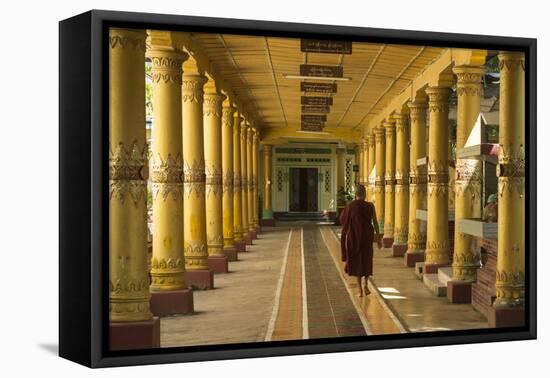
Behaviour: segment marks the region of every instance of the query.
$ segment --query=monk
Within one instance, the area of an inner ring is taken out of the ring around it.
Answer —
[[[372,275],[373,269],[373,243],[376,237],[378,248],[382,248],[382,239],[379,230],[374,204],[370,202],[365,201],[366,191],[364,185],[356,185],[356,199],[348,204],[342,212],[340,219],[342,225],[341,242],[342,261],[345,261],[345,271],[348,275],[357,277],[359,289],[359,297],[370,294],[367,284],[368,277]],[[364,290],[362,283],[362,277],[365,277]]]

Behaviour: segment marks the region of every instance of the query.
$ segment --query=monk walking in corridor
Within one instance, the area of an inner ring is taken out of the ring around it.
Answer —
[[[342,261],[345,261],[345,271],[348,275],[357,277],[359,289],[359,297],[370,294],[367,284],[368,277],[372,275],[373,267],[373,244],[375,236],[378,248],[382,248],[382,239],[379,230],[374,204],[370,202],[365,201],[366,191],[364,185],[357,185],[356,190],[356,199],[348,204],[343,211],[340,218],[342,227],[341,238],[341,243]],[[364,277],[364,288],[363,290],[362,277]]]

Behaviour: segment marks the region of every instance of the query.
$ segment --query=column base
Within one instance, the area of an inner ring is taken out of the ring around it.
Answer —
[[[507,327],[521,327],[525,326],[525,307],[491,307],[488,312],[488,322],[490,328]]]
[[[392,237],[383,237],[382,242],[384,248],[388,248],[392,247],[394,240],[394,238]]]
[[[234,247],[224,247],[223,251],[228,261],[238,261],[238,256],[237,249]]]
[[[237,252],[238,253],[242,252],[246,252],[246,244],[244,240],[240,240],[242,241],[236,241],[234,242],[235,248]]]
[[[257,239],[257,235],[255,227],[254,229],[249,230],[249,234],[252,240],[253,240]]]
[[[141,349],[160,348],[160,321],[158,317],[153,317],[151,320],[135,322],[109,322],[110,346],[110,350],[122,350]]]
[[[208,259],[208,263],[210,270],[217,274],[222,273],[227,273],[228,271],[228,260],[226,256],[209,256]]]
[[[472,282],[464,281],[447,281],[447,298],[450,303],[471,303],[471,299],[472,297],[471,292],[472,286]]]
[[[261,234],[261,227],[262,226],[258,225],[255,230],[256,234],[257,235]]]
[[[251,233],[247,233],[247,234],[243,236],[245,244],[246,245],[250,245],[254,244],[252,242],[252,238],[250,234]]]
[[[406,252],[408,247],[407,244],[393,244],[393,248],[392,255],[394,257],[402,257],[404,256]]]
[[[425,257],[425,252],[423,251],[407,251],[404,256],[404,266],[407,267],[415,267],[416,263],[423,262]]]
[[[214,272],[210,269],[205,270],[186,270],[186,283],[194,289],[201,290],[206,290],[214,288]]]
[[[262,219],[260,220],[260,224],[261,226],[270,227],[275,227],[275,219]]]
[[[438,273],[438,269],[442,267],[449,267],[450,265],[450,263],[441,264],[425,263],[423,269],[425,274],[434,274]]]
[[[191,288],[169,291],[160,291],[152,292],[150,302],[151,311],[155,316],[164,317],[162,316],[177,315],[192,314],[194,311],[193,296],[193,292]]]

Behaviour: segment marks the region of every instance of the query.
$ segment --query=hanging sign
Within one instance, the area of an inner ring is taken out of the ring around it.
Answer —
[[[319,77],[338,78],[343,78],[343,66],[316,65],[306,64],[300,64],[300,75],[303,76]]]
[[[300,90],[301,92],[312,93],[310,92],[319,93],[337,93],[337,84],[335,83],[329,83],[307,82],[302,82],[300,86]]]
[[[301,96],[301,104],[304,105],[318,105],[316,106],[323,105],[333,105],[333,98],[331,97],[310,96]]]
[[[321,40],[315,39],[301,39],[301,51],[304,52],[330,53],[337,54],[352,54],[352,42],[350,41]]]
[[[330,111],[330,107],[328,106],[308,105],[302,105],[302,113],[329,113]]]

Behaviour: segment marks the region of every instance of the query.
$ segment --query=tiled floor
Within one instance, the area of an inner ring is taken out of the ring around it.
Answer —
[[[303,227],[303,236],[305,271],[307,292],[308,325],[310,338],[319,338],[343,336],[357,336],[366,335],[365,329],[342,280],[339,272],[321,235],[319,227]]]
[[[393,334],[409,330],[413,332],[480,328],[487,327],[487,321],[468,304],[458,305],[449,304],[445,298],[436,298],[416,277],[412,269],[403,267],[402,258],[391,258],[391,249],[375,250],[374,261],[374,275],[371,282],[378,289],[370,295],[359,299],[356,278],[345,275],[340,257],[339,229],[333,226],[302,223],[289,223],[278,227],[266,228],[246,253],[241,253],[238,261],[230,263],[230,273],[215,275],[215,290],[195,291],[194,296],[196,315],[161,318],[161,346],[175,346],[238,343],[309,338],[325,338],[371,334]]]
[[[337,234],[338,228],[330,227],[322,227],[320,230],[324,240],[339,270],[341,276],[352,295],[354,303],[358,312],[363,318],[367,325],[368,333],[375,335],[400,333],[401,330],[385,308],[378,297],[373,293],[367,296],[358,297],[359,292],[356,278],[348,276],[344,271],[344,264],[341,260],[340,242]]]
[[[302,285],[302,263],[301,240],[301,228],[293,228],[290,236],[286,264],[282,283],[280,293],[276,318],[273,331],[270,340],[295,340],[303,338],[303,308]]]
[[[249,252],[239,254],[239,261],[229,263],[230,273],[215,275],[215,290],[194,291],[194,301],[196,314],[188,316],[174,316],[161,319],[161,347],[176,346],[253,342],[264,340],[272,312],[283,259],[288,241],[290,230],[287,226],[275,228],[265,228],[263,233],[254,241],[254,245],[247,247]]]
[[[373,281],[388,304],[405,324],[411,332],[416,332],[486,328],[488,324],[484,316],[479,313],[469,304],[450,304],[446,297],[436,297],[427,289],[423,282],[418,279],[414,273],[413,268],[405,268],[403,264],[403,258],[392,257],[391,248],[379,250],[375,249],[374,258],[374,264]]]

